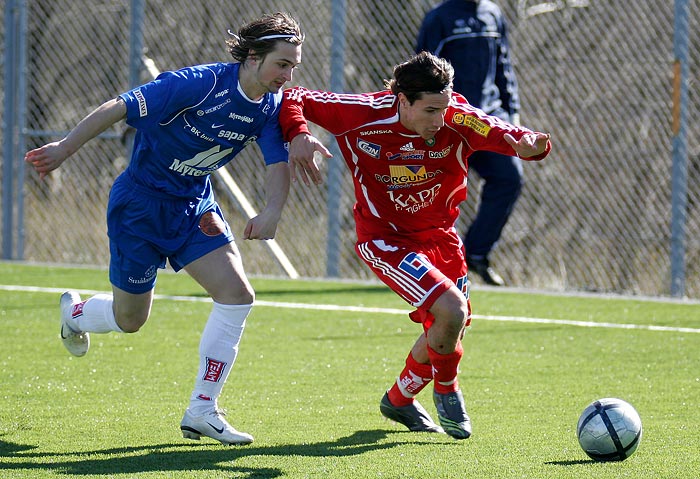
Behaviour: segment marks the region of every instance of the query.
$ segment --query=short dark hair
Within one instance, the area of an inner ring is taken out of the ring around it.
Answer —
[[[407,61],[396,66],[393,71],[393,79],[385,82],[385,86],[395,94],[404,93],[410,104],[421,98],[423,93],[440,93],[453,86],[454,70],[450,62],[425,51],[424,50]]]
[[[231,36],[226,42],[229,52],[236,61],[245,62],[252,50],[257,56],[263,58],[275,48],[276,42],[283,41],[296,45],[301,45],[305,39],[305,35],[301,30],[298,22],[291,15],[281,12],[267,14],[241,27],[237,33],[229,32]]]

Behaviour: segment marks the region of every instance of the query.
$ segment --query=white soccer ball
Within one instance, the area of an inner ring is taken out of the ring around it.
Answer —
[[[642,425],[640,417],[637,412],[629,403],[617,398],[605,398],[595,401],[585,408],[578,421],[577,434],[579,443],[586,454],[596,461],[621,461],[632,455],[639,445],[642,435]]]

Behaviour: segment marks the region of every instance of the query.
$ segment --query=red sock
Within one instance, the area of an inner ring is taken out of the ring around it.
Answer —
[[[419,363],[413,358],[412,353],[409,353],[404,367],[397,380],[387,393],[390,401],[394,406],[401,407],[411,404],[415,395],[428,385],[432,379],[432,365]]]
[[[444,394],[455,391],[459,389],[457,377],[458,369],[459,364],[463,355],[463,347],[459,341],[454,352],[447,354],[439,354],[428,346],[428,355],[432,364],[433,370],[434,388],[436,393]]]

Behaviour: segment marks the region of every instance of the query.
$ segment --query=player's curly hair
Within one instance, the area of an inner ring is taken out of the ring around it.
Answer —
[[[407,61],[395,66],[392,80],[385,80],[385,87],[395,94],[404,93],[410,104],[421,98],[423,93],[440,93],[452,87],[454,76],[454,69],[449,61],[424,51],[412,57]]]
[[[245,62],[252,50],[258,57],[263,58],[275,48],[276,42],[285,41],[294,45],[302,45],[306,35],[301,31],[298,21],[286,13],[278,12],[273,14],[266,14],[241,27],[236,34],[229,30],[231,37],[226,42],[229,52],[236,61]]]

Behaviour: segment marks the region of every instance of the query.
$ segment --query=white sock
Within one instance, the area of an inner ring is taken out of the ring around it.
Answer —
[[[251,310],[253,304],[241,305],[225,305],[214,302],[213,308],[206,324],[200,341],[199,352],[200,357],[198,374],[195,382],[195,386],[191,396],[189,408],[193,415],[200,415],[217,406],[217,400],[238,354],[238,348],[245,325],[246,318]]]
[[[84,302],[82,308],[82,314],[78,314],[72,318],[78,331],[98,333],[119,332],[123,333],[123,330],[117,325],[112,307],[113,301],[112,295],[104,294],[97,294]]]

